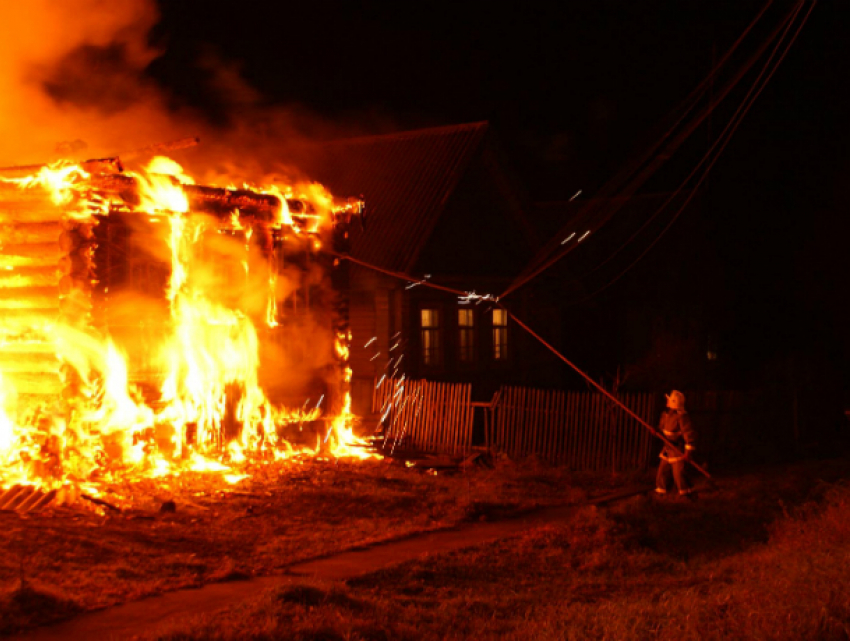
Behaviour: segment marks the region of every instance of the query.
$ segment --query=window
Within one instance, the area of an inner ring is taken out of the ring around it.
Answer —
[[[463,363],[469,363],[475,360],[475,338],[474,315],[474,310],[467,308],[458,309],[458,339],[459,361]]]
[[[497,361],[502,361],[507,360],[507,353],[508,329],[507,325],[508,319],[507,311],[503,309],[494,309],[492,313],[493,333],[493,359]]]
[[[426,366],[436,366],[440,364],[441,360],[440,329],[439,309],[420,309],[421,333],[421,348],[422,364]]]

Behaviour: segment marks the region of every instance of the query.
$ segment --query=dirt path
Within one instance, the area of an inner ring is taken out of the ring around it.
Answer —
[[[99,611],[87,613],[64,623],[9,638],[13,641],[88,641],[92,639],[124,639],[171,624],[183,618],[212,612],[258,595],[270,588],[298,581],[298,577],[306,576],[329,581],[346,580],[413,559],[428,553],[443,553],[501,538],[508,538],[531,528],[569,518],[579,507],[607,503],[648,491],[648,487],[633,487],[599,497],[583,504],[544,509],[510,520],[470,524],[450,529],[426,533],[292,565],[287,575],[256,578],[248,581],[211,584],[197,589],[181,590]]]

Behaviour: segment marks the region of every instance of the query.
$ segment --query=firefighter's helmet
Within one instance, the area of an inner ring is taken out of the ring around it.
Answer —
[[[667,403],[668,407],[678,410],[685,410],[685,397],[683,393],[674,389],[671,393],[666,395]]]

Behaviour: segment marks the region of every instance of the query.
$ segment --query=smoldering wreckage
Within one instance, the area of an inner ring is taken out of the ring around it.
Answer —
[[[189,471],[211,472],[217,483],[234,483],[246,477],[245,465],[306,456],[377,457],[354,433],[355,418],[350,409],[346,286],[346,264],[337,257],[346,250],[349,225],[358,224],[365,208],[361,199],[337,201],[318,184],[226,187],[196,185],[177,163],[162,155],[153,157],[143,171],[126,171],[119,158],[7,168],[0,171],[0,434],[0,508],[28,512],[67,504],[101,511],[131,497],[102,496],[111,482],[182,474]]]

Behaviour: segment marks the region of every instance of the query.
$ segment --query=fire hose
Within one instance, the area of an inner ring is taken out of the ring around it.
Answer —
[[[602,393],[656,437],[666,444],[677,457],[681,457],[701,473],[712,486],[716,488],[713,478],[706,470],[683,452],[661,433],[644,420],[621,401],[608,391],[559,352],[551,345],[519,319],[511,312],[500,305],[514,321],[580,375],[595,388]]]

